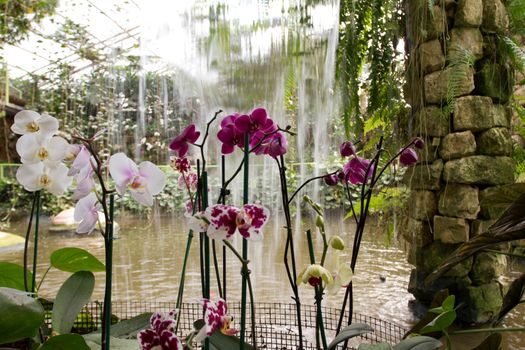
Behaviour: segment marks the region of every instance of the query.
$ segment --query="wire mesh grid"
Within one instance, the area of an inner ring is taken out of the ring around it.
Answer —
[[[255,303],[255,328],[257,349],[293,350],[298,349],[299,339],[296,316],[296,304],[280,303]],[[355,338],[348,344],[347,349],[354,349],[359,343],[375,343],[386,342],[392,344],[400,341],[407,330],[396,324],[373,317],[354,313],[352,323],[366,323],[374,329],[374,333],[367,333]],[[154,312],[162,312],[166,313],[175,308],[175,302],[141,301],[131,301],[127,302],[112,302],[112,321],[126,320],[143,313]],[[81,311],[74,326],[73,331],[81,334],[96,331],[101,326],[103,303],[95,301],[86,305]],[[303,329],[303,346],[305,350],[315,349],[315,337],[316,307],[312,305],[301,305],[301,318]],[[180,317],[179,334],[185,335],[190,333],[193,329],[193,322],[203,317],[203,310],[201,305],[197,303],[184,303],[180,311]],[[328,338],[334,338],[340,315],[339,309],[323,307],[323,320]],[[228,302],[228,313],[234,317],[234,324],[239,325],[241,308],[239,302]],[[249,316],[250,304],[248,309],[246,332],[246,340],[253,344],[251,320]],[[46,312],[46,323],[51,325],[51,314]],[[348,311],[344,316],[344,325],[348,320]],[[51,305],[47,304],[46,308],[51,309]],[[340,345],[337,349],[344,349]]]

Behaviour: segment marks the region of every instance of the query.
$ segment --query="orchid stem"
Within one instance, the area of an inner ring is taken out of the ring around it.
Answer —
[[[247,279],[249,271],[243,267],[241,273],[242,277],[241,292],[241,322],[240,345],[240,350],[244,350],[245,346],[246,321],[247,289]],[[244,137],[244,167],[243,200],[243,204],[248,204],[249,198],[248,178],[249,176],[249,133],[246,133]],[[242,257],[244,261],[248,260],[248,241],[243,237],[242,244]],[[253,306],[253,300],[252,303]],[[252,322],[253,325],[253,319]]]
[[[103,308],[102,342],[102,350],[110,350],[110,331],[111,327],[112,301],[112,270],[113,248],[113,228],[114,206],[114,196],[112,193],[109,197],[109,209],[108,216],[105,217],[105,224],[106,224],[104,237],[105,245],[106,280],[105,287],[105,292]],[[106,194],[103,194],[104,202],[106,199]]]
[[[36,195],[36,201],[37,199],[35,218],[34,243],[33,250],[33,269],[32,282],[31,286],[32,293],[35,293],[36,283],[37,264],[38,256],[38,249],[39,227],[39,222],[41,202],[41,192],[37,190]]]
[[[28,264],[27,260],[27,256],[29,248],[29,237],[31,232],[32,226],[32,222],[37,202],[37,194],[36,191],[33,195],[33,200],[28,225],[26,232],[24,247],[23,263],[24,267],[24,288],[26,292],[29,292],[28,280],[27,271]]]

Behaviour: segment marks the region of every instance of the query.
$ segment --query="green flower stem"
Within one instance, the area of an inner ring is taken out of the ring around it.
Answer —
[[[219,268],[219,265],[217,255],[217,251],[216,247],[215,240],[212,240],[212,250],[213,264],[218,288],[219,296],[224,299],[223,295],[221,279]]]
[[[316,312],[316,341],[317,349],[320,349],[319,333],[320,334],[322,343],[323,345],[323,349],[327,349],[327,343],[324,326],[322,312],[322,298],[323,292],[321,286],[316,286],[315,288]],[[306,231],[307,237],[310,260],[310,264],[315,264],[315,256],[311,231],[310,229]],[[326,251],[326,240],[324,240],[325,245],[323,255]],[[323,265],[323,263],[320,264]]]
[[[41,286],[45,279],[45,278],[52,267],[50,264],[46,270],[43,275],[36,289],[37,294],[39,290],[40,290]]]
[[[222,296],[224,300],[227,300],[227,296],[226,292],[227,288],[227,253],[226,248],[224,245],[222,248],[222,272],[223,286],[222,290],[223,294]],[[226,192],[226,175],[225,173],[226,169],[225,158],[223,154],[221,157],[221,192],[222,200],[221,204],[225,204],[225,193],[222,192]]]
[[[244,350],[245,334],[246,328],[246,324],[247,286],[247,279],[248,275],[244,269],[243,265],[242,277],[241,294],[241,319],[240,342],[240,350]],[[243,204],[247,204],[249,200],[249,190],[248,186],[249,168],[249,133],[246,133],[244,139],[244,168],[243,191]],[[243,239],[242,246],[242,257],[244,261],[248,260],[248,243],[246,239]]]
[[[107,350],[111,349],[110,344],[110,332],[112,308],[112,270],[113,248],[113,228],[114,206],[114,196],[112,193],[109,197],[109,212],[105,222],[106,223],[104,239],[105,243],[105,255],[106,275],[105,292],[103,308],[102,342],[102,349]]]
[[[39,221],[41,202],[41,192],[37,190],[36,194],[36,198],[37,204],[36,203],[35,226],[34,236],[33,257],[32,278],[31,289],[32,293],[36,293],[36,277],[37,269],[38,249],[39,227]]]
[[[29,220],[28,226],[26,232],[24,247],[23,263],[24,271],[24,288],[26,292],[29,292],[28,280],[27,271],[28,264],[27,259],[28,261],[27,256],[29,249],[29,237],[31,232],[32,226],[32,222],[37,202],[37,192],[33,193],[33,198],[32,205]]]
[[[450,335],[462,334],[477,333],[482,333],[489,332],[493,333],[498,332],[521,332],[525,331],[525,327],[509,327],[507,328],[488,328],[472,329],[460,330],[449,332]]]

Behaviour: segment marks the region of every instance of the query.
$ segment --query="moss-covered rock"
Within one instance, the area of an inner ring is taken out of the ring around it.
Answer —
[[[453,131],[464,131],[468,130],[475,132],[488,129],[494,126],[493,104],[491,98],[486,96],[466,96],[457,99],[454,107],[453,126]]]
[[[486,284],[492,282],[496,279],[506,271],[507,264],[507,260],[505,255],[485,252],[482,252],[475,255],[473,264],[472,269],[469,276],[472,281],[474,285],[479,285]]]
[[[465,322],[469,323],[480,324],[488,322],[494,319],[497,315],[502,305],[502,293],[500,284],[497,281],[483,285],[466,287],[457,298],[458,302],[464,302],[466,306],[458,310],[458,318]]]
[[[478,192],[479,192],[478,188],[473,186],[462,184],[448,183],[441,191],[438,203],[438,209],[440,214],[445,216],[471,219],[475,219],[480,209],[479,206]]]
[[[470,239],[471,239],[477,235],[487,231],[490,226],[494,224],[496,220],[492,219],[494,220],[475,220],[471,221],[470,226]]]
[[[475,27],[479,27],[481,25],[483,18],[483,0],[459,0],[457,4],[455,15],[455,26]]]
[[[482,95],[488,96],[497,101],[502,103],[506,103],[511,95],[513,90],[513,78],[511,69],[503,64],[489,60],[483,60],[477,67],[476,73],[474,79],[476,92]]]
[[[440,187],[442,171],[443,171],[443,163],[440,158],[431,164],[417,165],[412,167],[407,170],[403,178],[403,183],[409,185],[412,189],[417,190],[438,190]]]
[[[430,226],[429,222],[417,220],[407,216],[402,219],[400,228],[400,232],[404,239],[413,246],[417,249],[426,246],[432,242],[432,235],[430,231]]]
[[[443,35],[446,28],[446,14],[444,9],[440,6],[434,5],[432,9],[432,13],[428,12],[426,18],[424,22],[424,29],[422,35],[425,41],[433,40]]]
[[[436,106],[426,106],[418,113],[416,118],[415,129],[418,135],[434,137],[442,137],[446,135],[450,132],[450,114],[443,111],[440,107]]]
[[[471,131],[465,131],[463,132],[451,133],[445,136],[441,141],[439,149],[439,153],[442,159],[448,160],[473,155],[476,153],[476,139]]]
[[[434,241],[440,241],[447,244],[453,244],[462,243],[468,241],[469,237],[469,224],[465,219],[452,217],[448,217],[436,215],[434,218]]]
[[[476,138],[478,149],[478,154],[491,155],[496,155],[507,156],[511,154],[512,150],[512,141],[510,133],[508,129],[501,127],[496,128],[492,128],[483,132],[479,134]]]
[[[509,184],[514,181],[514,163],[511,157],[496,157],[479,155],[466,157],[449,161],[445,163],[443,173],[443,179],[448,182],[469,184],[488,185],[496,185]]]
[[[422,55],[422,66],[424,74],[427,74],[436,71],[440,69],[444,66],[445,62],[445,57],[439,40],[435,39],[424,43],[421,45]]]
[[[479,29],[475,28],[457,27],[450,30],[450,37],[449,50],[453,50],[455,46],[456,47],[461,47],[465,49],[469,50],[476,60],[483,58],[483,37]]]
[[[451,71],[451,67],[446,69],[428,74],[424,77],[424,83],[425,101],[429,104],[436,104],[440,105],[445,103],[446,99],[449,79]],[[474,70],[471,68],[466,68],[465,74],[462,75],[462,79],[458,80],[457,85],[456,96],[464,96],[470,94],[474,89]]]
[[[483,0],[483,18],[481,27],[485,32],[504,33],[508,29],[509,25],[509,18],[505,6],[502,1],[498,0]]]
[[[437,197],[433,191],[423,190],[412,190],[408,202],[408,210],[410,217],[420,221],[431,221],[437,212]]]

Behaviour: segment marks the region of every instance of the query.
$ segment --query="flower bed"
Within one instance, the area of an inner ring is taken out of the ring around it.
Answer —
[[[299,344],[298,340],[295,304],[281,303],[255,303],[257,345],[258,349],[277,349],[281,350],[296,349]],[[366,323],[374,329],[374,333],[366,333],[355,338],[353,344],[366,343],[375,343],[386,342],[391,344],[400,342],[407,330],[394,323],[370,316],[353,313],[353,323]],[[112,302],[113,314],[121,320],[129,319],[143,313],[157,311],[166,313],[175,308],[175,302],[140,301],[132,301],[128,302]],[[86,305],[81,312],[90,317],[83,317],[75,323],[76,330],[80,332],[89,332],[96,331],[101,324],[102,316],[102,303],[94,301]],[[316,305],[302,305],[301,311],[305,337],[303,345],[305,350],[315,349],[315,335]],[[202,318],[202,305],[198,303],[183,303],[181,310],[180,333],[187,334],[193,330],[193,322],[197,319]],[[323,307],[323,315],[327,332],[333,338],[341,310],[335,308]],[[240,319],[241,307],[239,302],[228,302],[229,312],[236,319]],[[247,336],[249,340],[251,336],[249,331],[252,327],[248,318]],[[46,320],[47,325],[51,324],[50,316]],[[347,348],[352,349],[352,341]],[[349,314],[345,313],[345,320]],[[342,349],[341,345],[338,349]]]

